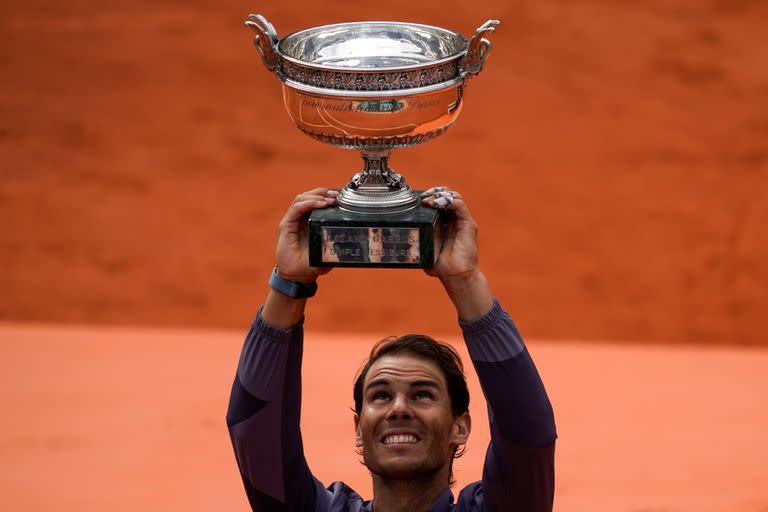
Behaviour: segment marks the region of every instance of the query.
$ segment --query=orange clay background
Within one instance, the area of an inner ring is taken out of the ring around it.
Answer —
[[[296,193],[319,186],[341,186],[362,165],[358,154],[313,141],[294,128],[282,105],[280,83],[265,70],[242,22],[250,11],[265,13],[282,35],[314,25],[360,19],[392,19],[432,23],[470,35],[486,18],[502,19],[486,69],[468,88],[465,107],[456,125],[431,143],[394,151],[391,163],[418,189],[441,183],[463,192],[481,227],[481,265],[502,300],[531,337],[764,345],[768,340],[768,71],[767,2],[718,0],[477,2],[149,2],[33,1],[4,6],[0,26],[4,42],[0,48],[0,317],[6,320],[185,326],[243,326],[263,297],[274,258],[275,227]],[[419,327],[436,334],[454,329],[454,314],[440,287],[416,271],[341,271],[325,278],[311,312],[311,326],[324,330],[367,331],[383,335]]]
[[[559,418],[557,510],[767,512],[766,417],[768,318],[768,3],[762,0],[516,1],[264,2],[32,0],[5,4],[0,11],[0,460],[0,510],[247,510],[222,418],[242,336],[267,291],[278,222],[296,194],[318,186],[340,187],[361,165],[358,154],[312,141],[294,128],[283,107],[279,81],[264,69],[243,22],[249,12],[265,14],[282,35],[314,25],[365,19],[391,19],[439,25],[469,35],[488,18],[502,19],[486,69],[467,89],[465,106],[456,125],[431,143],[395,151],[390,162],[416,189],[445,184],[463,193],[480,226],[481,268],[529,341]],[[340,269],[323,278],[307,313],[305,436],[309,461],[324,481],[344,478],[370,497],[367,479],[352,450],[349,393],[354,372],[374,339],[417,330],[460,344],[454,310],[437,282],[418,271]],[[474,443],[458,469],[460,486],[478,477],[487,435],[481,394],[473,382]]]

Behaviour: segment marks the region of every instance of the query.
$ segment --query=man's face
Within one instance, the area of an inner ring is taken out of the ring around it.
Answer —
[[[381,357],[370,368],[366,376],[363,388],[363,400],[360,415],[355,417],[356,433],[356,445],[363,449],[364,462],[372,473],[386,479],[413,478],[420,475],[445,471],[447,481],[448,470],[455,448],[466,443],[470,429],[470,420],[468,412],[454,419],[444,374],[437,365],[430,361],[407,354],[394,354]]]

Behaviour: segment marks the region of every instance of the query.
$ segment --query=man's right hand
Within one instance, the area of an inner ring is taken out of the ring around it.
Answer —
[[[279,224],[279,234],[276,252],[277,269],[279,276],[287,280],[308,283],[316,281],[319,276],[327,273],[332,269],[328,267],[310,267],[309,261],[307,219],[310,212],[315,209],[322,208],[336,204],[338,191],[325,188],[317,188],[298,195]]]
[[[310,267],[309,261],[307,220],[310,212],[315,209],[327,207],[336,203],[337,191],[324,188],[318,188],[298,195],[279,224],[279,233],[276,252],[277,270],[279,276],[286,280],[307,283],[312,283],[321,275],[328,273],[331,267]],[[306,302],[304,298],[293,298],[271,289],[262,310],[262,317],[271,327],[288,328],[294,326],[302,318]]]

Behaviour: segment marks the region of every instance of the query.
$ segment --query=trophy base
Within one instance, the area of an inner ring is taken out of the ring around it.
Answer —
[[[434,243],[439,210],[419,204],[410,210],[397,212],[377,211],[374,207],[366,213],[346,211],[337,206],[313,210],[309,218],[309,265],[316,267],[368,267],[391,268],[430,268],[434,265],[435,253]]]

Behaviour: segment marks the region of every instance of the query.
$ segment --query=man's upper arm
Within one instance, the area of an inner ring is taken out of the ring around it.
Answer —
[[[479,321],[462,324],[467,345],[488,403],[491,437],[483,473],[483,490],[485,509],[491,511],[503,510],[533,512],[551,512],[554,493],[554,448],[556,436],[553,411],[542,382],[531,358],[516,328],[506,313],[495,300],[491,311]]]
[[[312,476],[305,459],[299,426],[301,399],[301,368],[303,333],[301,324],[289,329],[279,329],[266,324],[259,313],[249,332],[242,350],[235,379],[233,384],[227,416],[227,423],[240,472],[252,510],[285,511],[316,511],[317,500],[322,498],[317,491],[318,485]]]

